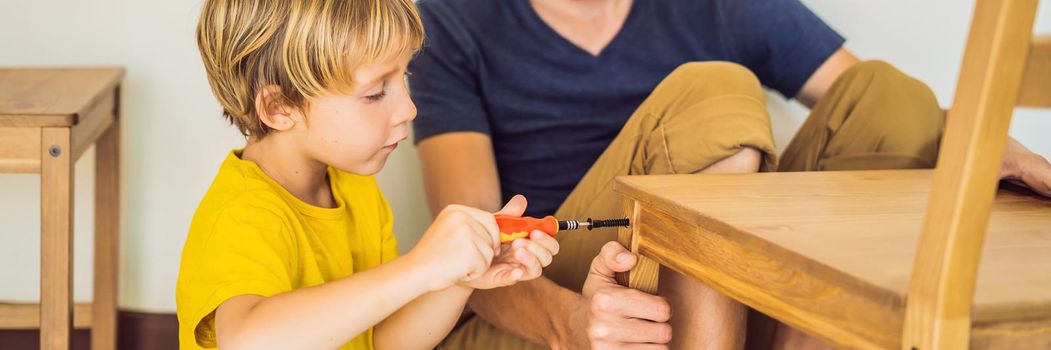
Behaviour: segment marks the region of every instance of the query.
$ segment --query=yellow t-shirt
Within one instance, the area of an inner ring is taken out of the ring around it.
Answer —
[[[397,256],[396,240],[392,232],[392,216],[391,211],[373,177],[356,175],[329,168],[328,173],[337,208],[322,208],[308,204],[296,198],[268,176],[253,162],[239,159],[239,151],[233,151],[223,162],[215,179],[195,213],[183,252],[176,293],[180,349],[215,348],[214,312],[221,303],[234,296],[252,294],[266,297],[339,279],[389,261]],[[341,349],[373,349],[371,328],[344,345]]]

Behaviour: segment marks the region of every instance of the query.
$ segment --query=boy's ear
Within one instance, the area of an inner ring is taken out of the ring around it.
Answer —
[[[279,131],[283,131],[291,129],[295,124],[295,120],[292,114],[296,111],[293,107],[288,106],[279,86],[275,85],[269,85],[260,90],[255,99],[255,110],[262,123],[272,129]]]

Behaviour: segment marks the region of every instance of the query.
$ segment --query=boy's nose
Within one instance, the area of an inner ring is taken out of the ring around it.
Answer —
[[[406,123],[410,122],[416,118],[417,114],[417,109],[415,103],[411,99],[407,97],[405,105],[401,114],[401,118],[399,118],[399,123]]]

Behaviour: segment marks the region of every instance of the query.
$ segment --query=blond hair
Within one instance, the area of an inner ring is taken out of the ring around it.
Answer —
[[[413,0],[205,0],[197,28],[197,42],[212,90],[222,106],[224,116],[246,136],[260,138],[272,131],[259,119],[254,102],[258,93],[267,86],[280,87],[282,103],[295,108],[304,109],[307,98],[328,94],[349,92],[354,86],[353,73],[357,68],[417,51],[423,42],[423,27]]]

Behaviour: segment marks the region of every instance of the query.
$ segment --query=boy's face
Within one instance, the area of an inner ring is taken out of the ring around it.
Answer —
[[[354,78],[357,85],[349,95],[331,95],[314,98],[309,101],[303,132],[302,145],[312,158],[340,170],[363,175],[372,175],[381,170],[389,154],[394,151],[399,143],[408,137],[409,123],[415,118],[417,111],[412,101],[404,78],[411,55],[407,54],[397,59],[361,67],[355,71]]]

